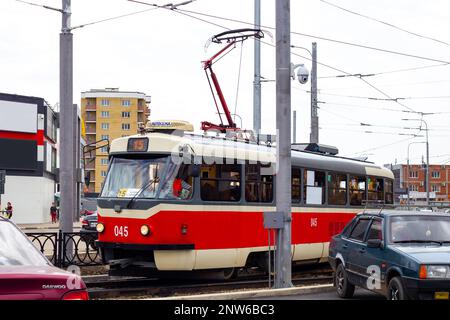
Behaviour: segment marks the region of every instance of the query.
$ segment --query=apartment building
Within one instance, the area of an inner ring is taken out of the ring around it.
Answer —
[[[151,97],[142,92],[128,91],[121,91],[117,88],[108,88],[104,89],[93,89],[81,93],[81,105],[82,117],[85,124],[86,144],[94,144],[100,148],[85,155],[86,159],[85,168],[85,181],[89,181],[89,185],[85,185],[85,195],[91,196],[95,196],[100,193],[108,167],[108,150],[105,142],[128,135],[136,134],[140,123],[146,123],[150,114],[150,109]]]
[[[394,196],[399,202],[406,199],[409,191],[409,197],[411,202],[421,203],[426,200],[426,186],[425,182],[426,168],[426,164],[413,164],[409,165],[398,164],[391,167],[395,177]],[[450,165],[444,164],[440,165],[430,164],[429,171],[429,183],[430,201],[437,202],[450,202]]]

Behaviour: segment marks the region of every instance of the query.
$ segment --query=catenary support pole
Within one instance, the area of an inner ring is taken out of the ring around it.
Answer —
[[[284,227],[279,230],[277,235],[276,252],[276,267],[275,288],[284,288],[292,286],[291,279],[291,101],[290,56],[290,0],[276,0],[276,114],[277,144],[276,159],[277,163],[276,186],[276,210],[283,213],[284,221]]]
[[[318,118],[317,95],[317,43],[313,41],[312,46],[312,57],[311,80],[311,129],[310,142],[319,144],[319,127]]]
[[[73,226],[74,207],[76,191],[76,178],[75,174],[76,170],[75,159],[75,142],[74,135],[76,122],[74,118],[73,105],[73,36],[70,29],[71,21],[71,0],[62,0],[62,29],[60,35],[60,146],[59,150],[60,154],[60,228],[61,232],[73,232]]]
[[[261,133],[261,74],[261,45],[260,40],[255,37],[254,44],[254,77],[253,104],[254,102],[253,111],[253,129],[256,134]],[[261,24],[261,0],[255,0],[254,25],[254,29],[259,29]]]
[[[295,109],[293,112],[293,143],[296,143],[297,129],[297,112]]]

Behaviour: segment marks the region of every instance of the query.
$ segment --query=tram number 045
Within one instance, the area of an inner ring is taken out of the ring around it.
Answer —
[[[117,237],[128,237],[128,226],[114,226],[114,235]]]

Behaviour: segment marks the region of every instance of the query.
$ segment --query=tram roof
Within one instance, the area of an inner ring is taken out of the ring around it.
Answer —
[[[258,161],[276,163],[276,148],[268,145],[229,139],[222,137],[215,137],[186,133],[181,135],[158,132],[147,132],[145,133],[116,139],[111,142],[110,154],[126,154],[130,153],[127,149],[129,140],[139,138],[148,138],[148,145],[146,153],[157,154],[179,154],[180,148],[184,148],[190,151],[197,156],[217,158],[230,158],[240,160]],[[350,173],[358,175],[369,175],[385,177],[393,179],[393,174],[389,169],[382,167],[370,162],[330,155],[323,154],[307,151],[292,150],[292,165],[302,167],[320,170],[328,170],[337,172]]]

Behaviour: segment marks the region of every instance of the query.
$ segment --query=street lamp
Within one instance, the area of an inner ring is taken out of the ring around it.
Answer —
[[[427,160],[426,169],[425,179],[426,187],[426,195],[427,193],[426,200],[427,206],[429,206],[430,199],[429,198],[429,149],[428,130],[428,126],[426,121],[422,119],[401,119],[404,121],[420,121],[424,123],[426,128],[425,127],[426,133],[426,162]],[[422,130],[421,126],[418,130]]]
[[[408,144],[407,153],[407,171],[406,176],[407,174],[407,179],[409,179],[410,172],[409,167],[410,167],[409,162],[409,153],[410,147],[412,144],[416,144],[427,143],[425,142],[412,142]],[[409,182],[407,182],[407,201],[408,211],[410,208],[410,197]]]

